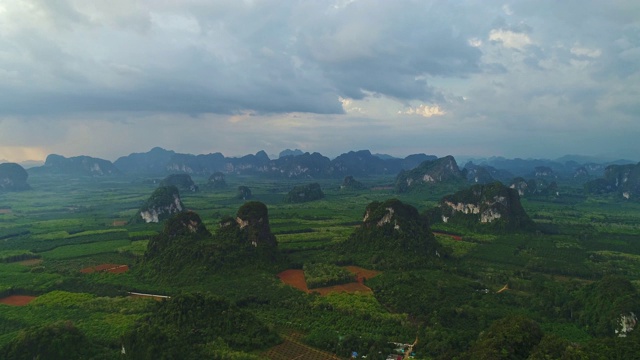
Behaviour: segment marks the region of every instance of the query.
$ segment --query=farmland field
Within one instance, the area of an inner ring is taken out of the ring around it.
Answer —
[[[228,176],[229,188],[181,194],[185,207],[199,214],[208,230],[214,233],[225,216],[234,216],[244,201],[236,198],[237,185],[249,185],[256,200],[267,204],[271,228],[284,259],[268,267],[223,268],[215,271],[196,267],[197,277],[181,272],[174,278],[150,277],[141,270],[149,240],[162,231],[164,225],[129,222],[156,185],[141,178],[68,178],[53,176],[34,176],[30,181],[33,191],[0,194],[0,285],[0,296],[10,302],[37,298],[24,306],[14,307],[0,303],[0,347],[10,343],[22,330],[68,320],[104,349],[104,358],[118,359],[122,338],[151,311],[154,301],[130,299],[128,291],[172,296],[184,292],[205,292],[224,297],[278,331],[284,342],[270,350],[254,352],[254,356],[275,359],[293,358],[320,359],[347,358],[352,351],[389,353],[388,342],[412,343],[418,335],[417,354],[425,359],[446,358],[466,350],[493,322],[513,314],[522,314],[536,321],[544,331],[586,348],[604,336],[591,327],[587,294],[608,275],[630,280],[636,289],[640,283],[640,204],[596,196],[573,196],[564,202],[554,198],[522,199],[523,207],[540,228],[530,233],[498,233],[476,232],[446,223],[431,224],[443,252],[441,261],[418,269],[373,271],[351,260],[352,254],[337,253],[335,246],[345,242],[363,221],[364,209],[370,202],[397,198],[425,212],[443,196],[441,191],[398,194],[388,187],[347,193],[339,191],[339,180],[322,180],[325,199],[303,204],[284,204],[283,199],[295,182]],[[350,270],[358,281],[308,290],[302,268],[319,262]],[[389,177],[366,179],[368,185],[386,185],[394,180]],[[193,177],[198,184],[205,184],[206,178]],[[580,194],[581,188],[568,188],[572,194]]]

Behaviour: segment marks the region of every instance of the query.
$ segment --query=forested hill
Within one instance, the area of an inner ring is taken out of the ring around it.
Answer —
[[[27,182],[28,174],[22,166],[14,163],[2,163],[0,166],[0,192],[7,191],[16,191],[27,190],[31,188]]]
[[[277,241],[270,228],[268,210],[265,204],[253,200],[242,205],[238,210],[235,218],[226,217],[221,220],[216,231],[212,233],[206,228],[199,215],[190,211],[177,213],[166,221],[162,232],[149,240],[141,265],[143,276],[159,279],[167,279],[181,273],[193,280],[197,274],[210,273],[223,269],[251,265],[268,264],[278,259]]]
[[[362,223],[350,236],[346,241],[338,246],[340,253],[349,255],[355,261],[365,266],[377,268],[418,268],[440,256],[440,246],[436,241],[434,236],[425,217],[421,216],[416,208],[397,199],[390,199],[383,202],[376,201],[371,203],[366,207]]]

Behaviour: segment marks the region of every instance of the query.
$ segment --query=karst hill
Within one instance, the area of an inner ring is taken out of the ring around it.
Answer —
[[[432,259],[440,256],[440,247],[435,238],[425,217],[420,215],[417,209],[396,199],[390,199],[383,202],[375,201],[369,204],[366,208],[361,225],[357,228],[345,242],[339,245],[339,249],[342,254],[349,254],[355,261],[364,265],[380,268],[404,268],[408,266],[418,266]]]
[[[605,168],[604,177],[589,182],[585,184],[585,190],[589,193],[596,194],[617,193],[620,198],[627,199],[636,200],[640,199],[640,163],[636,164],[622,165],[611,165]]]
[[[0,192],[7,191],[18,191],[27,190],[31,188],[27,182],[28,177],[28,173],[23,167],[18,164],[12,163],[2,163],[0,166]]]
[[[164,178],[160,183],[160,187],[167,186],[174,186],[183,191],[193,192],[197,192],[200,188],[195,184],[190,175],[186,174],[171,174]]]
[[[272,233],[270,227],[267,206],[260,202],[253,201],[246,203],[239,208],[235,217],[226,217],[221,220],[215,232],[208,232],[199,215],[194,212],[188,211],[175,214],[166,221],[163,230],[149,241],[142,265],[145,273],[152,276],[169,277],[182,273],[188,278],[192,278],[193,274],[197,274],[235,268],[239,266],[259,266],[263,264],[269,264],[277,260],[278,255],[276,238]]]
[[[465,174],[460,170],[453,156],[447,156],[434,160],[428,160],[423,162],[414,169],[406,171],[401,171],[396,178],[396,191],[401,193],[410,191],[427,185],[450,184],[461,184],[466,182]]]
[[[478,184],[444,197],[440,201],[438,207],[434,210],[437,216],[431,216],[432,220],[479,229],[485,228],[495,230],[515,231],[524,230],[530,230],[535,226],[520,203],[520,198],[517,190],[508,187],[499,182],[494,182],[489,184]]]
[[[143,205],[132,220],[132,222],[136,222],[157,223],[166,220],[174,214],[184,211],[185,209],[184,205],[181,200],[179,191],[176,186],[161,186],[154,191],[149,198]]]
[[[36,174],[50,174],[63,175],[84,176],[99,177],[120,175],[123,173],[108,160],[87,156],[77,156],[68,158],[60,155],[50,154],[47,157],[43,166],[33,168],[28,170]]]

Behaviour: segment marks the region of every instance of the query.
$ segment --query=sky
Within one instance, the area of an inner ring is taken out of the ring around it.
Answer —
[[[433,1],[425,0],[136,0],[0,0],[0,161],[44,160],[51,152],[65,156],[87,155],[112,160],[133,152],[145,152],[156,146],[184,153],[203,154],[217,152],[233,157],[263,150],[274,155],[287,148],[320,153],[332,157],[348,151],[364,149],[399,156],[413,154],[553,158],[573,154],[640,160],[640,0],[530,0],[508,1],[478,0]]]

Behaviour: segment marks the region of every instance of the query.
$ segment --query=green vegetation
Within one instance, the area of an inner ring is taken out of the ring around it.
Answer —
[[[285,197],[284,200],[285,203],[299,203],[308,202],[324,198],[324,194],[318,182],[305,185],[301,185],[293,187]]]
[[[193,192],[198,191],[198,186],[195,184],[190,175],[186,174],[170,174],[160,182],[159,186],[162,187],[174,186],[181,190],[185,191],[189,191]]]
[[[337,246],[338,252],[350,256],[343,261],[353,261],[364,266],[371,266],[375,268],[406,268],[423,267],[439,255],[440,246],[436,241],[425,218],[419,214],[417,209],[396,199],[392,199],[384,202],[373,202],[367,205],[362,223],[352,234],[348,239]]]
[[[44,259],[59,260],[61,259],[74,258],[90,255],[116,251],[119,248],[130,244],[130,240],[115,240],[111,241],[104,241],[87,244],[69,245],[58,247],[52,250],[40,253]]]
[[[249,351],[262,349],[279,343],[279,337],[250,313],[242,310],[221,298],[198,293],[178,295],[169,300],[159,302],[150,315],[139,321],[125,337],[123,346],[129,359],[153,359],[164,358],[185,359],[226,358],[231,349]]]
[[[30,251],[24,250],[6,250],[4,251],[0,251],[0,262],[6,263],[32,259],[36,259],[40,257],[40,255],[35,254]]]
[[[341,267],[332,264],[322,263],[311,263],[309,264],[304,264],[303,268],[306,282],[309,289],[324,287],[352,282],[355,281],[355,276],[349,271]]]
[[[5,359],[22,359],[26,360],[37,359],[73,359],[85,359],[96,355],[97,350],[72,322],[62,322],[28,329],[21,331],[13,341],[0,350],[0,355]]]
[[[225,179],[229,186],[185,195],[182,200],[188,209],[159,223],[125,222],[139,215],[140,206],[155,189],[154,178],[70,177],[53,174],[30,175],[31,191],[0,193],[0,296],[37,296],[28,306],[0,305],[0,358],[69,358],[98,359],[151,358],[160,353],[179,358],[263,359],[279,338],[347,358],[354,350],[370,359],[385,358],[396,347],[388,342],[413,344],[417,359],[474,359],[478,358],[545,359],[588,359],[635,358],[640,350],[640,331],[628,331],[640,310],[638,290],[640,274],[640,204],[613,193],[585,194],[582,183],[557,180],[558,194],[533,195],[520,198],[520,208],[535,225],[535,231],[525,231],[521,225],[485,227],[460,221],[436,222],[432,211],[446,195],[451,202],[475,200],[472,188],[458,194],[459,184],[424,185],[405,193],[394,193],[392,176],[359,179],[368,191],[341,191],[338,178],[317,182],[325,197],[306,203],[284,203],[287,193],[300,183],[230,174]],[[355,293],[307,294],[281,282],[277,274],[286,269],[304,269],[309,287],[313,288],[317,277],[322,286],[354,279],[343,267],[351,264],[383,272],[363,282],[372,292]],[[128,265],[131,270],[125,273],[96,272],[84,275],[79,270],[104,264]],[[482,188],[480,202],[509,194],[490,183]],[[171,296],[163,302],[128,297],[128,291]],[[251,187],[253,202],[235,197],[239,183]],[[206,184],[209,178],[194,176],[194,183]],[[626,320],[626,337],[618,337]]]

